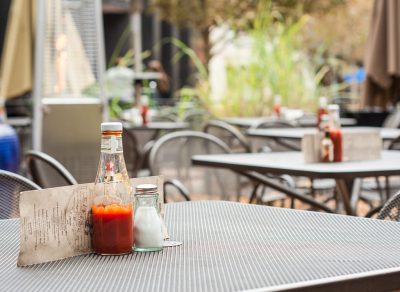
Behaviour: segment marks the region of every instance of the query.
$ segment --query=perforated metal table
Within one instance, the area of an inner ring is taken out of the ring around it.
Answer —
[[[348,291],[381,291],[400,288],[400,223],[338,215],[217,201],[202,201],[170,204],[166,206],[166,222],[172,238],[183,242],[183,246],[165,249],[159,253],[133,254],[124,256],[108,257],[89,255],[23,268],[15,267],[18,252],[19,220],[0,220],[0,282],[2,291],[235,291],[242,290],[273,291],[295,289],[313,291],[332,289]]]

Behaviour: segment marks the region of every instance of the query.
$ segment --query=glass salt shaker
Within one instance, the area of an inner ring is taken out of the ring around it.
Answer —
[[[159,196],[157,186],[152,184],[141,184],[136,187],[135,200],[134,223],[135,242],[134,251],[143,252],[160,251],[163,247],[163,234],[162,221],[160,216],[159,201]]]

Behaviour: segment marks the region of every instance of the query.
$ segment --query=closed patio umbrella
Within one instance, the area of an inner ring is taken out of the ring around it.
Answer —
[[[394,104],[400,100],[400,1],[396,0],[375,0],[365,58],[365,65],[367,76],[364,93],[364,102],[366,106],[373,107],[380,107],[385,109],[389,101]]]
[[[17,0],[13,0],[9,11],[8,22],[4,41],[4,45],[1,58],[0,69],[0,99],[6,100],[20,95],[32,89],[32,69],[33,21],[33,15],[34,1]]]

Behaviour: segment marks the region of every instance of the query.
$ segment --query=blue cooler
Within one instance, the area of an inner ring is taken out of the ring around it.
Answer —
[[[9,171],[17,173],[19,171],[20,157],[20,146],[18,137],[15,131],[11,126],[4,124],[0,124],[0,169]]]

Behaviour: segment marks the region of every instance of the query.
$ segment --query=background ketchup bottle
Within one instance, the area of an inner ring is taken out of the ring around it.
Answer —
[[[143,124],[145,127],[148,123],[148,118],[149,104],[147,96],[142,96],[141,101],[140,112],[142,119]]]
[[[322,122],[322,116],[328,114],[327,105],[327,98],[323,96],[319,98],[319,107],[317,115],[317,128],[320,128],[321,120]]]
[[[334,149],[334,162],[339,162],[343,161],[343,138],[342,131],[340,125],[339,106],[335,104],[332,104],[328,106],[329,121],[329,125],[330,137],[332,141]]]
[[[281,116],[281,107],[282,99],[280,95],[276,95],[274,98],[273,113],[274,115],[278,120]]]
[[[343,152],[342,148],[343,142],[342,133],[341,129],[330,129],[330,137],[332,141],[333,145],[333,149],[334,157],[333,161],[335,162],[339,162],[343,161]]]

